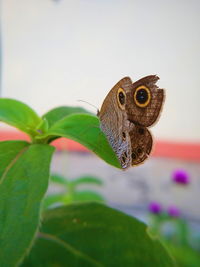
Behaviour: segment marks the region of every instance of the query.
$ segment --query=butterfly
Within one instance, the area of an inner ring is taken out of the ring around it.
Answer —
[[[155,75],[149,75],[133,83],[129,77],[126,77],[120,80],[110,91],[106,97],[98,114],[101,129],[105,134],[121,165],[122,169],[126,169],[132,166],[136,166],[144,162],[149,156],[152,150],[153,140],[150,130],[148,128],[156,122],[161,112],[164,101],[165,95],[164,89],[160,89],[156,84],[159,79],[159,77]]]

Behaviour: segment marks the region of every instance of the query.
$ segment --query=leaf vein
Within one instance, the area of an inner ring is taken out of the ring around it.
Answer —
[[[45,233],[41,232],[39,232],[38,235],[39,238],[41,238],[49,240],[58,244],[67,250],[80,257],[88,261],[96,266],[102,267],[105,266],[98,262],[94,259],[78,250],[71,245],[65,241],[64,241],[57,237],[50,234]]]
[[[0,184],[3,183],[4,180],[9,170],[15,163],[22,154],[27,150],[29,146],[25,147],[20,151],[19,152],[15,157],[8,165],[5,169],[5,171],[4,171],[0,180]]]

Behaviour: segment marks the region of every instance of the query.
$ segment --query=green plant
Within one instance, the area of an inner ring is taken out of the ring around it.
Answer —
[[[60,107],[52,110],[40,117],[28,106],[18,101],[11,99],[0,99],[0,120],[25,132],[30,136],[30,142],[20,141],[10,141],[0,142],[0,267],[7,267],[20,265],[25,266],[145,266],[173,266],[173,261],[158,240],[149,238],[145,225],[137,220],[120,212],[114,210],[101,204],[91,203],[69,205],[49,210],[42,214],[41,209],[41,204],[48,186],[50,165],[52,156],[55,149],[49,144],[54,140],[62,136],[73,139],[84,145],[108,163],[120,169],[120,165],[104,134],[100,130],[98,118],[81,108],[69,107]]]
[[[150,226],[149,230],[151,234],[159,236],[162,241],[175,258],[178,266],[183,267],[196,267],[200,265],[200,238],[197,234],[193,234],[192,229],[186,219],[182,218],[180,209],[176,205],[170,206],[165,210],[160,203],[154,201],[150,203],[149,207],[150,215]],[[187,190],[187,186],[191,183],[192,179],[187,171],[183,169],[175,169],[171,175],[171,180],[174,184],[174,186],[181,187],[182,190]]]
[[[199,256],[200,248],[200,241],[199,237],[193,236],[192,238],[191,232],[192,232],[187,222],[183,218],[177,217],[173,217],[164,212],[160,212],[158,213],[151,214],[150,226],[149,230],[152,235],[156,235],[160,237],[160,239],[163,243],[168,249],[175,258],[177,263],[179,267],[198,267],[200,263],[200,254]]]
[[[103,184],[102,180],[96,177],[90,176],[82,176],[72,180],[70,179],[65,178],[62,176],[54,174],[50,176],[50,181],[54,184],[60,185],[64,191],[65,192],[51,194],[47,195],[44,199],[43,204],[44,209],[48,208],[57,204],[63,205],[70,204],[77,202],[93,201],[104,202],[104,198],[98,193],[92,190],[81,190],[78,188],[82,185],[88,185],[92,184],[97,185],[99,186]]]

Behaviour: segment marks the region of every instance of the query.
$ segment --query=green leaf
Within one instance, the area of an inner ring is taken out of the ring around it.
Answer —
[[[50,180],[51,182],[56,183],[62,185],[67,185],[68,183],[67,179],[62,176],[56,174],[52,174],[54,175],[51,175]]]
[[[96,177],[90,176],[81,176],[83,177],[79,177],[70,181],[70,183],[71,183],[75,186],[79,185],[80,184],[92,184],[101,185],[103,184],[102,180]]]
[[[200,263],[200,255],[199,251],[195,251],[195,250],[188,246],[179,246],[168,243],[167,246],[169,250],[174,257],[177,263],[177,266],[180,267],[198,267]]]
[[[48,195],[44,198],[42,206],[43,206],[43,209],[46,209],[52,205],[56,203],[64,204],[64,200],[65,194],[63,194],[59,193],[61,194],[56,194]]]
[[[48,145],[35,145],[25,146],[20,150],[17,148],[18,153],[10,162],[4,170],[1,176],[0,193],[0,257],[1,267],[16,266],[23,258],[30,248],[33,239],[38,227],[40,214],[40,203],[46,191],[48,184],[50,161],[54,148]],[[0,143],[0,151],[2,151],[1,144],[5,150],[10,149],[10,144],[9,142],[6,148],[5,144]],[[4,160],[2,156],[1,161],[1,165]],[[13,144],[13,150],[15,149]]]
[[[98,193],[88,190],[83,190],[85,191],[78,191],[74,192],[73,197],[73,202],[79,202],[94,201],[103,202],[105,201],[103,197]]]
[[[45,213],[42,226],[36,242],[32,249],[23,266],[68,266],[72,267],[83,266],[142,266],[171,267],[175,265],[164,248],[158,240],[152,240],[146,232],[146,225],[131,217],[113,209],[97,203],[85,203],[80,204],[65,206],[50,210]]]
[[[35,113],[35,111],[25,104],[19,101],[12,99],[4,98],[0,98],[0,121],[2,121],[23,131],[29,134],[30,135],[32,135],[34,130],[36,130],[37,126],[41,123],[42,119]]]
[[[58,238],[47,234],[40,233],[37,240],[37,245],[34,249],[33,253],[30,254],[28,259],[20,266],[23,267],[55,267],[53,266],[63,267],[67,266],[72,267],[86,267],[103,266],[96,264],[96,262],[86,255],[75,249],[68,244],[64,242]],[[49,255],[47,255],[48,253],[49,251]],[[45,252],[44,250],[45,247]]]
[[[99,119],[95,116],[87,114],[74,114],[68,116],[54,124],[45,135],[42,136],[42,138],[49,136],[57,136],[69,138],[82,144],[95,153],[105,161],[110,164],[118,168],[122,168],[112,148],[108,142],[106,137],[100,128]]]
[[[91,114],[90,112],[85,109],[80,107],[62,106],[60,107],[58,107],[51,110],[45,114],[44,113],[43,118],[46,118],[48,122],[49,127],[53,126],[55,123],[67,116],[76,113],[86,113]]]
[[[24,141],[2,141],[4,142],[0,142],[0,183],[4,172],[5,172],[6,168],[10,167],[9,166],[16,158],[20,152],[22,150],[30,144]]]
[[[56,174],[52,174],[50,178],[51,182],[56,183],[62,185],[66,185],[70,184],[76,186],[80,184],[92,184],[101,185],[103,184],[102,180],[96,177],[92,176],[83,176],[76,178],[72,180],[68,180],[64,177],[60,175]]]

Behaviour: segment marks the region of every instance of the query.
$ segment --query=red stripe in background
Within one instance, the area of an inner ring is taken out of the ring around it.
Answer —
[[[165,157],[194,161],[200,162],[200,143],[187,143],[183,142],[183,143],[164,141],[156,141],[155,144],[154,149],[153,156],[158,157]],[[59,150],[80,151],[85,152],[89,151],[89,150],[80,144],[72,140],[70,140],[65,138],[61,138],[56,140],[51,144],[53,145]],[[24,133],[16,130],[9,130],[11,131],[2,130],[0,133],[0,141],[13,140],[24,140],[28,141],[30,140],[28,136]]]

